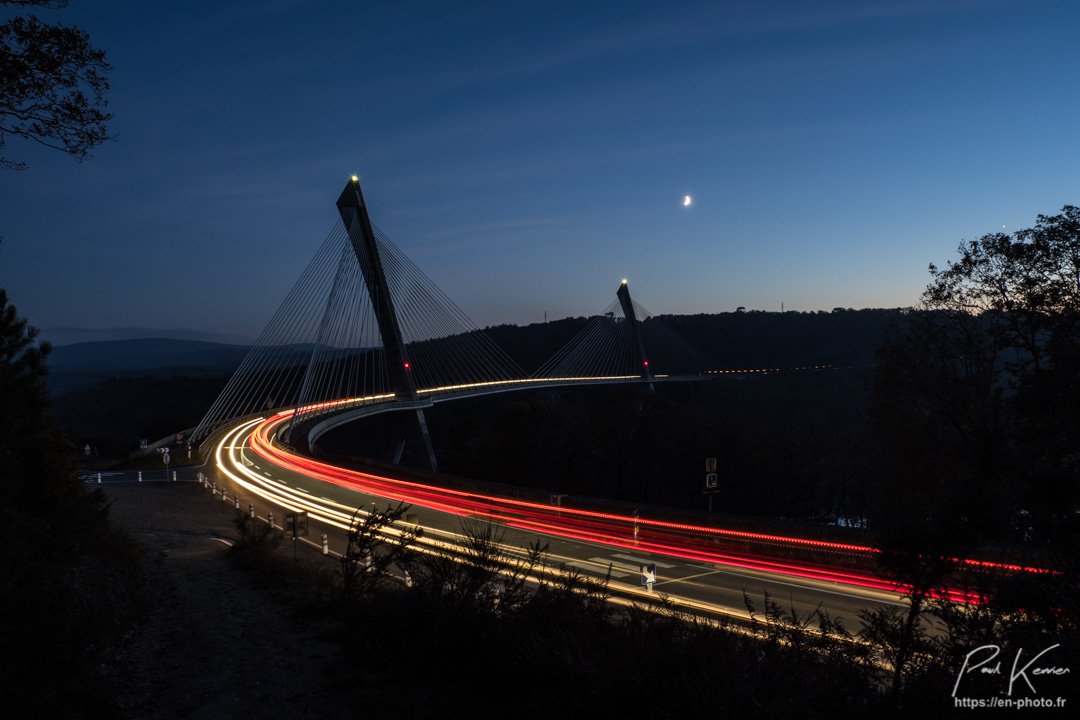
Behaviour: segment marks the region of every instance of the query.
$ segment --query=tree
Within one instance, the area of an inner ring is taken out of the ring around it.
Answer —
[[[1066,205],[1058,216],[1038,216],[1036,226],[1010,235],[996,233],[959,245],[960,259],[941,270],[931,266],[932,281],[923,299],[933,307],[951,307],[980,319],[1001,352],[998,360],[1004,372],[1005,407],[1015,423],[1013,438],[1024,450],[1025,510],[1035,513],[1036,534],[1052,535],[1080,504],[1080,452],[1076,451],[1080,440],[1080,208]]]
[[[1038,216],[1036,226],[1012,234],[994,233],[959,245],[959,258],[942,269],[930,265],[932,279],[904,332],[895,333],[878,348],[878,369],[875,375],[872,414],[886,444],[899,462],[893,464],[916,488],[927,488],[934,499],[955,502],[954,512],[965,515],[978,533],[1003,535],[1011,523],[1019,540],[1030,530],[1045,537],[1078,506],[1080,471],[1080,315],[1080,209],[1067,205],[1058,216]],[[1042,527],[1024,527],[1018,513],[1027,518],[1033,513]]]
[[[32,15],[14,17],[0,25],[0,150],[5,149],[8,136],[30,140],[67,153],[80,162],[91,158],[90,150],[110,138],[106,125],[113,115],[104,111],[108,104],[105,94],[109,87],[106,75],[111,68],[103,51],[94,49],[87,33],[77,28],[42,22]],[[0,4],[10,7],[35,6],[54,9],[66,7],[66,0],[0,0]],[[0,156],[0,166],[16,170],[26,169],[26,163]]]
[[[959,258],[942,269],[930,265],[931,280],[918,307],[910,310],[904,330],[897,329],[879,346],[869,411],[883,450],[878,509],[873,521],[883,576],[895,582],[911,601],[907,615],[881,610],[865,615],[869,638],[884,647],[894,666],[893,691],[899,697],[905,665],[918,655],[932,657],[918,620],[929,608],[962,645],[992,626],[997,642],[1030,648],[1032,637],[1075,636],[1080,601],[1076,588],[1080,539],[1080,347],[1080,209],[1067,205],[1058,216],[1038,216],[1036,226],[1012,234],[994,233],[959,245]],[[962,575],[959,561],[986,539],[1041,545],[1054,563],[1055,574],[1004,573],[991,578],[984,569],[975,574],[982,603],[989,597],[993,613],[954,612],[938,599],[945,586],[957,587]],[[955,659],[956,642],[944,653]],[[961,626],[973,615],[980,622]]]
[[[21,510],[35,510],[36,499],[29,496],[39,494],[47,483],[32,482],[33,477],[49,471],[47,477],[61,477],[61,484],[74,481],[66,466],[51,468],[44,466],[55,458],[56,452],[49,450],[49,445],[58,441],[55,427],[49,415],[50,403],[46,383],[48,371],[45,361],[51,349],[48,342],[35,343],[38,330],[28,324],[26,318],[20,318],[14,305],[10,305],[5,290],[0,289],[0,395],[3,399],[0,409],[0,480],[4,482],[5,511],[14,506]]]
[[[34,707],[38,715],[50,717],[115,716],[119,708],[109,706],[114,693],[102,675],[104,655],[127,626],[140,601],[138,588],[142,582],[141,560],[131,543],[108,528],[106,499],[99,489],[89,493],[75,472],[75,448],[61,435],[51,415],[49,394],[46,387],[48,344],[36,341],[37,331],[9,304],[6,292],[0,289],[0,563],[0,606],[13,621],[0,624],[0,644],[20,652],[0,655],[0,693],[11,707]]]

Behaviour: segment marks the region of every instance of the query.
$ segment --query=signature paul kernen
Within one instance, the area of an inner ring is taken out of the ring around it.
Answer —
[[[1024,652],[1023,648],[1018,649],[1013,659],[1012,668],[1008,676],[1007,696],[1011,696],[1017,680],[1023,680],[1032,693],[1038,693],[1032,681],[1032,677],[1049,676],[1059,676],[1071,673],[1071,668],[1057,666],[1036,664],[1042,657],[1061,645],[1055,644],[1036,654],[1022,666],[1020,665]],[[972,673],[994,676],[1005,677],[1002,672],[1001,647],[997,645],[983,645],[968,653],[958,675],[952,695],[955,698],[964,678]]]

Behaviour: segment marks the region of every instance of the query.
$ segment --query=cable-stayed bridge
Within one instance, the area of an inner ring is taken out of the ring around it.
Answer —
[[[619,285],[614,302],[592,318],[572,340],[531,375],[527,375],[370,221],[358,180],[354,176],[337,201],[340,218],[193,435],[197,443],[247,417],[290,411],[291,417],[280,436],[287,444],[309,450],[326,431],[367,414],[408,411],[416,417],[409,433],[402,433],[392,458],[397,463],[409,434],[423,444],[431,470],[436,466],[423,409],[436,402],[524,388],[613,383],[641,383],[650,388],[657,382],[697,378],[716,370],[713,362],[631,299],[626,281]]]

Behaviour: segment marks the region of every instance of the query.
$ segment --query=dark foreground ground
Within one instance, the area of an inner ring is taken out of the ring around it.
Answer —
[[[150,592],[157,598],[148,619],[133,630],[113,662],[122,689],[118,702],[128,718],[140,720],[182,718],[214,720],[220,718],[354,718],[345,696],[328,691],[325,686],[339,652],[331,622],[297,618],[291,609],[247,572],[239,571],[228,557],[229,544],[237,537],[231,504],[213,502],[195,482],[104,485],[112,504],[111,517],[116,526],[133,536],[147,551]],[[312,562],[322,556],[306,550],[306,560]]]

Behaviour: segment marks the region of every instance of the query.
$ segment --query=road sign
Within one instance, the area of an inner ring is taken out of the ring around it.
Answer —
[[[717,488],[717,473],[711,472],[706,474],[706,488]]]
[[[167,451],[163,455],[163,461],[166,466],[168,465],[170,461],[170,457]]]
[[[706,459],[706,473],[715,473],[717,466],[717,458],[711,457]]]
[[[289,513],[285,515],[283,528],[286,536],[291,536],[294,540],[301,536],[306,536],[309,534],[308,519],[308,515],[306,511],[299,511],[294,513]]]
[[[84,449],[84,455],[89,456],[91,453],[91,447],[87,444]]]
[[[651,585],[656,582],[656,564],[645,564],[641,566],[642,585]]]

